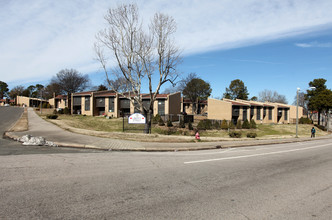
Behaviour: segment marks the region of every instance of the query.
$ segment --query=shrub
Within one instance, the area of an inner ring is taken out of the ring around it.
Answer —
[[[51,108],[51,106],[48,102],[47,107],[47,108]]]
[[[256,129],[257,127],[257,126],[254,120],[252,119],[251,118],[250,125],[251,130],[252,129]]]
[[[233,122],[231,120],[229,123],[229,128],[231,129],[235,129],[235,126]]]
[[[193,126],[191,121],[189,121],[188,125],[188,129],[191,130],[193,130]]]
[[[238,120],[236,126],[237,129],[242,129],[242,125],[241,120]]]
[[[59,109],[58,112],[58,114],[64,114],[64,110],[63,109]]]
[[[152,124],[158,124],[159,121],[161,117],[159,114],[156,114],[152,119]]]
[[[46,115],[46,118],[49,119],[57,119],[58,117],[58,115],[54,114],[53,114]]]
[[[164,126],[165,124],[162,118],[160,117],[158,121],[158,125],[160,126]]]
[[[179,126],[181,128],[185,128],[185,124],[184,120],[180,119]]]
[[[254,132],[249,132],[248,134],[247,132],[247,137],[250,138],[256,138],[257,136],[258,135]]]
[[[302,117],[299,119],[299,123],[302,124],[313,124],[313,121],[311,119]]]
[[[63,114],[70,114],[70,112],[68,108],[69,107],[65,107],[63,112],[65,113]]]
[[[221,129],[226,130],[229,128],[227,121],[224,119],[221,124]]]
[[[213,126],[214,129],[220,130],[221,126],[219,122],[218,121],[214,121]]]
[[[173,126],[172,122],[169,118],[167,122],[167,127],[173,127]]]
[[[205,119],[201,121],[200,121],[197,126],[197,129],[202,130],[211,130],[212,128],[212,124],[211,120]]]
[[[42,108],[47,108],[48,106],[47,107],[48,103],[44,102],[42,106]]]
[[[243,122],[242,127],[244,129],[250,129],[250,124],[248,120],[247,119]]]
[[[229,136],[233,138],[241,138],[242,134],[240,131],[231,131],[230,133],[229,131]]]

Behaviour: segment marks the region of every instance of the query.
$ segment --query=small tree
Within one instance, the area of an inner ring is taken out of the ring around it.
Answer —
[[[9,91],[7,83],[6,83],[2,81],[0,81],[0,99],[1,99],[6,96],[7,96],[7,92]]]
[[[193,126],[191,121],[189,121],[188,125],[188,129],[191,130],[193,130]]]
[[[167,122],[167,127],[173,127],[173,124],[171,120],[169,118]]]
[[[256,122],[252,119],[250,122],[250,128],[252,129],[256,129],[257,127]]]
[[[227,121],[224,119],[221,124],[221,129],[226,130],[229,128]]]
[[[243,122],[242,127],[244,129],[250,129],[250,124],[248,120],[247,119]]]
[[[180,119],[179,126],[181,128],[185,128],[185,123],[183,119]]]
[[[235,126],[233,122],[231,120],[229,123],[229,128],[231,129],[235,129]]]

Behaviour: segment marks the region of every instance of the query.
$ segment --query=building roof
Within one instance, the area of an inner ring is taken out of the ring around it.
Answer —
[[[94,96],[97,97],[112,97],[116,96],[116,92],[112,90],[106,90],[104,91],[100,91],[94,92]]]
[[[58,95],[54,98],[57,99],[67,99],[67,95]]]
[[[96,91],[85,91],[87,92],[81,92],[71,94],[74,96],[81,96],[90,95],[94,92]]]

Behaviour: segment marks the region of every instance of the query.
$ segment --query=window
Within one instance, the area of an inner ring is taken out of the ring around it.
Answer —
[[[85,97],[85,111],[90,111],[90,97]]]
[[[247,120],[247,107],[243,107],[243,121]]]
[[[165,115],[165,100],[158,100],[158,114],[161,115]]]
[[[284,111],[285,116],[284,114],[284,119],[287,120],[288,120],[288,110],[286,108]]]
[[[114,99],[115,98],[111,97],[109,99],[109,112],[114,112]]]
[[[257,115],[256,119],[258,120],[261,120],[261,107],[257,107],[257,114],[256,117]]]
[[[269,108],[269,115],[268,118],[269,116],[269,120],[272,120],[272,108]]]

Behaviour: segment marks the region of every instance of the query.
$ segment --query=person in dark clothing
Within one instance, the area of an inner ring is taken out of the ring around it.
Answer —
[[[311,138],[315,138],[315,132],[316,132],[314,127],[312,127],[311,132]]]

